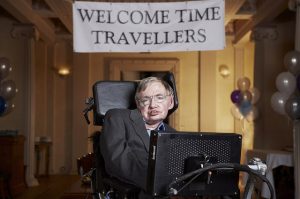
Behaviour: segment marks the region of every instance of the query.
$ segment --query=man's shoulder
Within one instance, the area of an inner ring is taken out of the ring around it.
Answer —
[[[178,131],[167,124],[165,124],[166,131],[168,132],[169,131],[171,132]]]

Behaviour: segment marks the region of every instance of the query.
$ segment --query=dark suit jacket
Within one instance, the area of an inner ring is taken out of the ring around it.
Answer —
[[[148,161],[148,155],[150,138],[147,132],[141,113],[137,109],[133,110],[123,109],[113,109],[108,111],[105,117],[100,142],[101,152],[104,158],[106,171],[111,175],[118,178],[123,181],[128,182],[146,190],[146,185]],[[166,131],[174,131],[174,129],[165,124]]]

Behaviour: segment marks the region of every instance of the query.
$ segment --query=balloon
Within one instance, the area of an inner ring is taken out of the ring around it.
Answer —
[[[250,112],[246,115],[246,120],[250,122],[255,120],[258,116],[259,115],[258,110],[255,106],[252,106],[252,108]]]
[[[245,119],[244,118],[244,117],[241,113],[238,106],[234,104],[231,108],[231,113],[233,117],[239,120]]]
[[[250,93],[251,93],[252,97],[251,103],[254,104],[259,100],[260,96],[260,92],[257,88],[253,87],[254,88],[249,89]]]
[[[298,75],[300,72],[300,52],[296,51],[291,51],[287,53],[284,58],[284,64],[289,71],[295,75]]]
[[[242,102],[246,102],[244,101],[251,102],[252,100],[252,95],[250,91],[247,90],[240,93],[240,95],[242,100],[240,101]]]
[[[289,98],[286,102],[285,106],[285,110],[287,114],[291,119],[295,120],[300,119],[300,97],[293,97]]]
[[[14,110],[15,106],[16,105],[10,102],[8,100],[5,105],[5,111],[1,114],[0,115],[3,116],[7,115],[8,114]]]
[[[11,67],[8,59],[7,58],[1,57],[0,60],[0,80],[2,80],[7,77],[9,73],[12,69],[12,67]]]
[[[233,92],[232,90],[231,97],[231,101],[234,103],[239,103],[241,101],[241,97],[240,92],[241,94],[240,90],[234,90]]]
[[[288,72],[283,72],[279,74],[276,79],[276,85],[277,89],[281,92],[286,93],[289,95],[293,93],[295,91],[296,85],[296,79],[294,75],[292,73]]]
[[[5,112],[6,106],[6,102],[4,98],[0,96],[0,115],[1,115]]]
[[[289,96],[289,95],[285,94],[287,93],[276,92],[272,95],[271,100],[271,105],[274,111],[275,111],[280,114],[284,115],[286,114],[285,109],[285,104]]]
[[[3,82],[2,83],[0,89],[0,94],[4,99],[8,100],[14,97],[16,93],[17,89],[16,88],[15,82],[12,80],[7,80]]]
[[[251,102],[246,100],[247,101],[242,101],[239,105],[239,109],[241,114],[244,116],[248,115],[248,114],[251,110],[252,109]]]
[[[248,90],[250,86],[250,82],[249,78],[245,77],[242,77],[238,79],[237,84],[238,88],[242,91],[244,91]]]

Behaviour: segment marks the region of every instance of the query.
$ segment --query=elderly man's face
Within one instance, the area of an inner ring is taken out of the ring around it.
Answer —
[[[152,125],[158,124],[166,118],[168,113],[168,110],[172,108],[173,106],[173,99],[172,94],[171,96],[160,82],[154,82],[148,86],[145,90],[139,93],[139,99],[137,102],[138,109],[139,109],[146,123]]]

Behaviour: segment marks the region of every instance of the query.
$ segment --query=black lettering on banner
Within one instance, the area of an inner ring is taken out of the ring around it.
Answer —
[[[198,9],[197,11],[196,9],[196,17],[195,21],[204,20],[202,19],[207,20],[220,20],[221,18],[221,16],[219,14],[220,7],[213,7],[205,9],[205,12],[201,14]]]
[[[117,44],[123,44],[120,42],[124,41],[124,44],[129,45],[129,43],[124,32],[122,32],[121,35],[118,40]]]
[[[203,20],[207,21],[212,20],[219,20],[221,19],[220,12],[219,14],[220,7],[208,7],[210,8],[206,8],[204,11],[197,9],[187,9],[175,10],[175,14],[178,14],[179,16],[178,23],[193,22],[201,21]]]
[[[179,19],[178,23],[183,23],[184,22],[183,17],[184,13],[188,10],[186,9],[182,9],[184,10],[175,10],[175,15],[178,11],[179,13]]]
[[[208,9],[204,9],[206,10],[202,13],[199,12],[199,10],[196,10],[196,12],[195,19],[193,20],[198,21],[205,20],[209,20],[209,14]]]
[[[101,30],[95,31],[90,31],[94,38],[94,44],[108,44],[131,45],[138,45],[139,43],[143,45],[152,45],[150,44],[157,45],[165,44],[182,43],[204,43],[207,39],[206,32],[205,34],[205,29],[200,29],[196,32],[192,29],[187,29],[185,30],[176,30],[168,32],[130,32],[122,32],[117,35],[111,31],[105,31]]]
[[[166,44],[170,44],[174,42],[174,40],[169,40],[169,32],[163,32],[165,36],[165,40],[164,43]]]
[[[112,22],[111,16],[112,10],[107,10],[108,17],[107,22],[109,24],[114,24],[117,22],[113,21]]]
[[[201,43],[205,42],[206,40],[206,38],[205,29],[199,29],[198,32],[198,34],[200,37],[197,41]]]
[[[220,11],[220,7],[212,7],[212,16],[211,20],[220,20],[221,18],[219,11]]]
[[[192,41],[195,43],[196,41],[194,37],[195,35],[195,33],[193,29],[187,29],[189,30],[185,30],[186,34],[186,41],[184,42],[189,43]]]
[[[152,37],[151,38],[152,32],[145,32],[143,33],[144,37],[144,43],[142,44],[147,45],[149,45],[153,43],[153,41],[151,41]]]
[[[137,44],[140,38],[142,33],[141,32],[137,32],[137,36],[138,35],[136,38],[135,33],[136,32],[129,32],[129,35],[130,33],[132,40],[133,38],[134,44]]]
[[[174,31],[175,35],[175,43],[183,43],[184,42],[183,37],[183,31],[181,30],[177,30],[179,31]]]
[[[105,19],[102,18],[106,17],[103,15],[105,15],[105,11],[103,10],[96,10],[97,12],[97,18],[96,22],[99,23],[105,23],[106,22]]]
[[[155,40],[154,44],[156,45],[161,44],[163,44],[163,41],[162,40],[158,41],[159,36],[159,32],[154,32],[154,36]]]
[[[89,22],[90,22],[93,16],[94,12],[94,10],[93,10],[90,12],[86,9],[81,10],[83,9],[77,9],[77,10],[79,13],[82,21],[84,22],[86,18],[88,21]]]
[[[111,42],[111,43],[115,44],[114,37],[114,32],[110,31],[105,31],[105,44],[109,44],[109,39]]]
[[[94,44],[99,44],[100,43],[99,38],[99,33],[103,33],[103,31],[91,31],[91,34],[92,36],[95,32],[95,40]]]
[[[168,19],[169,10],[156,10],[152,16],[150,14],[148,11],[145,11],[145,19],[144,24],[166,24],[170,22],[169,17]]]
[[[134,24],[138,24],[142,23],[143,19],[143,13],[142,15],[141,11],[137,10],[133,10],[135,11],[131,12],[130,17],[132,23]],[[136,14],[137,12],[137,16]],[[136,20],[138,21],[135,21]]]
[[[124,10],[120,10],[122,11],[119,11],[117,15],[117,19],[120,24],[124,24],[128,23],[128,11]],[[124,13],[126,17],[127,20],[123,21],[120,19],[125,18],[123,14],[122,16],[124,17],[121,17],[121,14]]]

